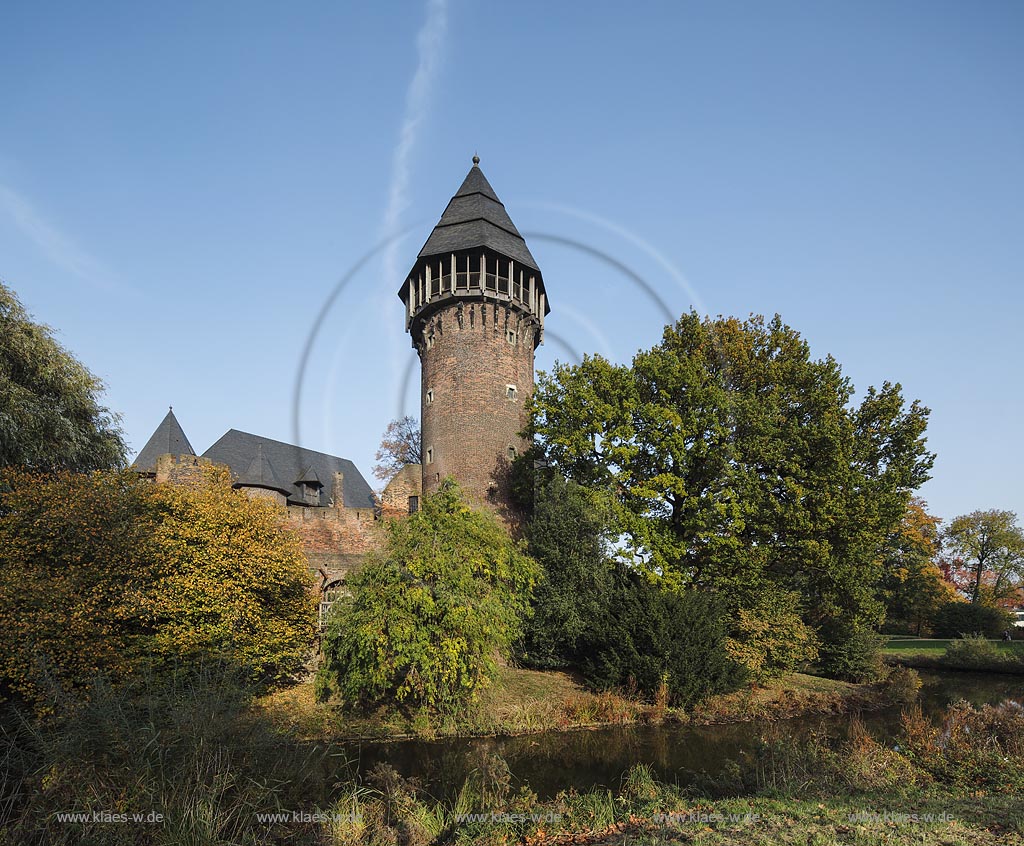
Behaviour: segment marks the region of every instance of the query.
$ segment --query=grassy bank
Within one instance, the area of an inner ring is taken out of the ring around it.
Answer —
[[[446,809],[410,806],[406,819],[393,818],[390,826],[383,810],[363,804],[345,804],[367,812],[357,823],[335,826],[333,844],[386,843],[379,830],[402,831],[413,842],[540,846],[548,844],[590,844],[594,846],[640,846],[644,844],[695,844],[699,846],[828,846],[853,843],[862,846],[916,846],[935,843],[944,846],[1009,846],[1024,843],[1024,825],[1018,801],[1014,797],[953,795],[936,787],[909,794],[884,790],[868,790],[841,796],[814,794],[808,796],[776,795],[713,799],[681,793],[669,785],[652,780],[640,769],[625,773],[621,790],[564,795],[549,803],[534,805],[521,799],[492,810],[470,814],[453,807]]]
[[[923,656],[938,657],[945,653],[955,639],[940,639],[893,636],[884,647],[884,652],[887,656],[894,657]],[[1024,641],[1018,641],[1006,642],[998,640],[988,641],[998,650],[1007,654],[1024,656]]]
[[[699,725],[752,721],[773,721],[807,714],[838,713],[887,705],[891,701],[883,687],[854,684],[795,673],[761,686],[750,686],[730,694],[716,696],[688,711],[642,702],[614,693],[593,693],[568,674],[503,667],[494,681],[467,709],[434,716],[387,707],[370,714],[354,716],[331,703],[316,703],[311,684],[302,684],[260,699],[259,706],[275,725],[297,738],[312,740],[375,738],[508,735],[609,725],[670,722]]]

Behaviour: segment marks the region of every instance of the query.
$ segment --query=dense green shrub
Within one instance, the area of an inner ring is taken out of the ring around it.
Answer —
[[[612,588],[612,567],[607,555],[603,538],[607,521],[604,510],[584,488],[557,475],[537,485],[533,506],[533,515],[527,527],[528,551],[542,567],[544,576],[535,589],[532,615],[525,625],[524,635],[519,651],[522,663],[537,668],[574,666],[580,660],[580,644],[593,622],[606,614]]]
[[[886,641],[885,637],[864,626],[846,624],[828,627],[823,633],[822,644],[819,654],[819,666],[828,677],[861,683],[877,681],[882,677],[884,668],[882,650]]]
[[[459,705],[472,698],[494,673],[496,659],[521,633],[521,616],[527,609],[540,570],[490,512],[470,509],[454,481],[445,480],[436,494],[424,497],[418,513],[386,522],[384,550],[369,554],[363,568],[348,581],[350,596],[335,604],[323,644],[324,657],[317,678],[317,694],[324,699],[337,691],[348,705],[368,705],[389,700],[436,708]]]
[[[584,640],[585,650],[580,662],[581,672],[593,686],[634,688],[648,697],[655,697],[663,684],[671,703],[688,707],[711,695],[736,689],[746,678],[744,667],[731,659],[726,648],[727,631],[722,604],[714,594],[693,592],[677,593],[665,590],[623,566],[614,571],[614,589],[605,615],[592,621],[591,629]]]
[[[1008,612],[1001,608],[975,603],[956,601],[941,606],[934,619],[933,627],[934,635],[941,638],[956,638],[966,634],[981,634],[988,638],[999,638],[1010,626],[1011,620]]]

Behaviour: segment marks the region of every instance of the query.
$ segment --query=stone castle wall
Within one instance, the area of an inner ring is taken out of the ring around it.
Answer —
[[[213,465],[209,459],[192,455],[176,455],[167,454],[156,457],[155,472],[154,480],[159,483],[169,483],[181,485],[195,485],[202,481],[204,469]]]
[[[409,497],[420,495],[420,465],[410,465],[402,469],[385,490],[379,515],[375,508],[348,508],[343,505],[343,474],[337,473],[331,484],[333,505],[329,507],[288,505],[283,494],[260,488],[245,488],[249,496],[265,498],[282,507],[287,526],[299,535],[311,570],[317,575],[321,587],[342,579],[361,563],[364,556],[379,543],[379,516],[388,517],[409,514]],[[154,480],[159,483],[191,485],[201,482],[204,469],[213,465],[209,459],[190,455],[167,455],[157,457]]]
[[[389,483],[381,495],[381,516],[386,518],[406,515],[414,510],[418,510],[419,500],[422,492],[421,465],[407,465],[398,472]]]
[[[325,584],[342,578],[358,566],[364,555],[372,549],[378,541],[377,522],[374,509],[368,508],[307,507],[291,505],[285,510],[287,525],[300,536],[310,567]]]

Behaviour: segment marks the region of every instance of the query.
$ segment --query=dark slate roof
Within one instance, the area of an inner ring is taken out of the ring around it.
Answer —
[[[419,253],[420,258],[446,254],[464,249],[488,247],[539,272],[539,268],[523,239],[474,158],[474,164],[460,188],[452,198],[439,221]]]
[[[256,487],[277,491],[288,497],[292,492],[291,485],[286,484],[277,476],[269,459],[264,455],[262,443],[258,443],[256,453],[245,472],[240,474],[234,484],[235,487]]]
[[[138,471],[145,472],[155,472],[157,457],[164,454],[181,455],[195,455],[195,452],[171,409],[167,414],[140,452],[133,463]]]
[[[320,504],[326,506],[330,499],[334,472],[344,473],[343,493],[345,506],[370,508],[374,504],[372,490],[356,467],[350,460],[310,450],[237,430],[231,429],[202,454],[213,462],[227,465],[236,477],[240,477],[247,472],[260,446],[263,455],[271,464],[276,477],[287,490],[289,502],[303,505],[305,501],[297,485],[310,468],[324,486],[320,491]]]

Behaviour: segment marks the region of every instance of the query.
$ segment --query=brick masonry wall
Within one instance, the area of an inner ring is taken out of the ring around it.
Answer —
[[[159,483],[169,482],[180,485],[194,485],[202,481],[204,467],[205,468],[213,465],[209,459],[197,456],[164,454],[157,457],[155,468],[155,481]]]
[[[288,525],[302,537],[304,546],[308,551],[319,553],[337,551],[362,554],[373,548],[376,522],[373,509],[365,508],[345,509],[295,506],[291,505],[286,510]]]
[[[404,466],[389,482],[380,497],[381,513],[383,517],[400,517],[410,513],[410,497],[420,497],[422,492],[422,473],[421,466],[417,464]]]
[[[256,487],[246,486],[240,488],[247,493],[252,499],[265,499],[277,505],[284,507],[287,503],[287,498],[279,491]]]
[[[326,571],[331,580],[342,577],[361,561],[362,557],[378,543],[378,526],[373,509],[365,508],[330,508],[293,506],[286,507],[287,525],[299,534],[312,569]]]
[[[519,435],[527,423],[525,403],[533,390],[535,324],[506,306],[478,302],[469,304],[454,304],[435,312],[421,330],[424,341],[418,346],[421,360],[421,416],[424,459],[423,468],[423,491],[432,492],[447,475],[454,476],[471,500],[488,504],[506,518],[515,518],[509,500],[510,446],[519,454],[529,446]],[[508,385],[515,385],[516,398],[508,398]],[[515,332],[515,342],[509,342],[507,332]]]

